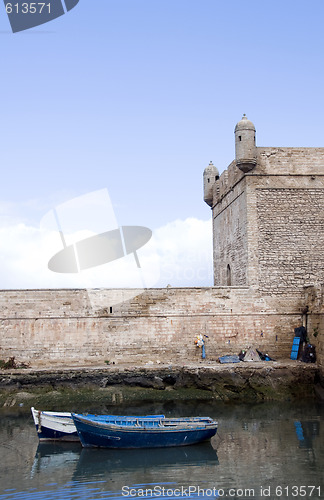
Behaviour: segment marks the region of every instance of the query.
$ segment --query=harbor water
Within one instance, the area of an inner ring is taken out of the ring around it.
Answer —
[[[82,449],[80,443],[39,443],[29,408],[10,409],[4,408],[0,410],[0,446],[1,454],[0,477],[0,500],[53,499],[79,500],[149,498],[248,498],[263,499],[324,498],[324,404],[312,400],[301,402],[242,404],[229,404],[201,401],[156,403],[150,402],[127,406],[100,408],[101,412],[119,414],[142,414],[163,413],[168,416],[209,416],[215,418],[219,424],[217,435],[209,442],[187,447],[139,450]],[[81,405],[75,411],[86,411]]]

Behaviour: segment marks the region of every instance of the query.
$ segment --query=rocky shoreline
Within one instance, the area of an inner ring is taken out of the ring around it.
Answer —
[[[320,375],[318,365],[290,361],[246,362],[227,364],[165,365],[124,366],[116,365],[101,367],[72,367],[68,368],[0,370],[0,407],[12,407],[30,404],[57,404],[67,398],[69,401],[88,398],[109,404],[116,404],[121,402],[141,400],[154,400],[158,401],[194,399],[255,402],[269,400],[287,400],[323,396],[323,389],[320,385]]]

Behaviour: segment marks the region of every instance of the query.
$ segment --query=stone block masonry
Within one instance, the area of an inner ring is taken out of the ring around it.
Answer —
[[[265,293],[282,294],[282,290],[289,291],[296,294],[305,283],[324,282],[324,255],[323,251],[324,245],[324,189],[275,188],[257,190],[257,207],[259,248],[259,285]]]
[[[257,164],[252,171],[244,175],[237,168],[233,162],[214,184],[213,201],[214,280],[215,286],[234,285],[243,285],[257,288],[266,295],[272,294],[283,295],[291,294],[302,295],[304,284],[319,284],[324,282],[324,148],[257,148]]]
[[[207,335],[206,342],[207,359],[216,361],[221,354],[236,354],[252,345],[276,358],[289,357],[295,327],[301,324],[305,302],[287,298],[279,303],[271,297],[261,296],[255,291],[244,287],[170,288],[162,289],[148,289],[129,300],[114,305],[121,290],[92,290],[90,303],[88,290],[4,290],[0,292],[0,359],[5,360],[14,356],[18,362],[30,363],[31,367],[102,365],[106,362],[138,364],[149,363],[177,363],[198,362],[201,358],[201,351],[193,343],[198,334]]]

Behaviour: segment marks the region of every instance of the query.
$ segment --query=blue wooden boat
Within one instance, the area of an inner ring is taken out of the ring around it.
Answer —
[[[181,446],[195,444],[209,439],[215,435],[217,431],[217,422],[208,417],[167,418],[163,417],[117,417],[104,419],[101,415],[99,419],[96,415],[80,414],[71,414],[83,447],[124,448],[151,448]]]

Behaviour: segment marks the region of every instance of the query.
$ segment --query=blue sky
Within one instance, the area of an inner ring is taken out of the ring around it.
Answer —
[[[4,7],[0,9],[0,60],[1,64],[1,183],[0,183],[0,242],[2,288],[70,285],[69,281],[40,281],[41,269],[31,266],[28,258],[42,215],[57,205],[77,196],[107,187],[119,224],[147,226],[158,233],[160,246],[173,253],[177,265],[167,273],[162,265],[161,287],[169,280],[163,278],[163,271],[173,283],[180,286],[212,284],[210,208],[202,201],[202,172],[211,159],[221,173],[234,158],[234,126],[244,112],[257,128],[257,146],[323,146],[323,1],[83,0],[67,14],[47,24],[24,32],[12,34]],[[180,269],[187,248],[201,263],[206,259],[207,273],[188,273],[188,280]]]

